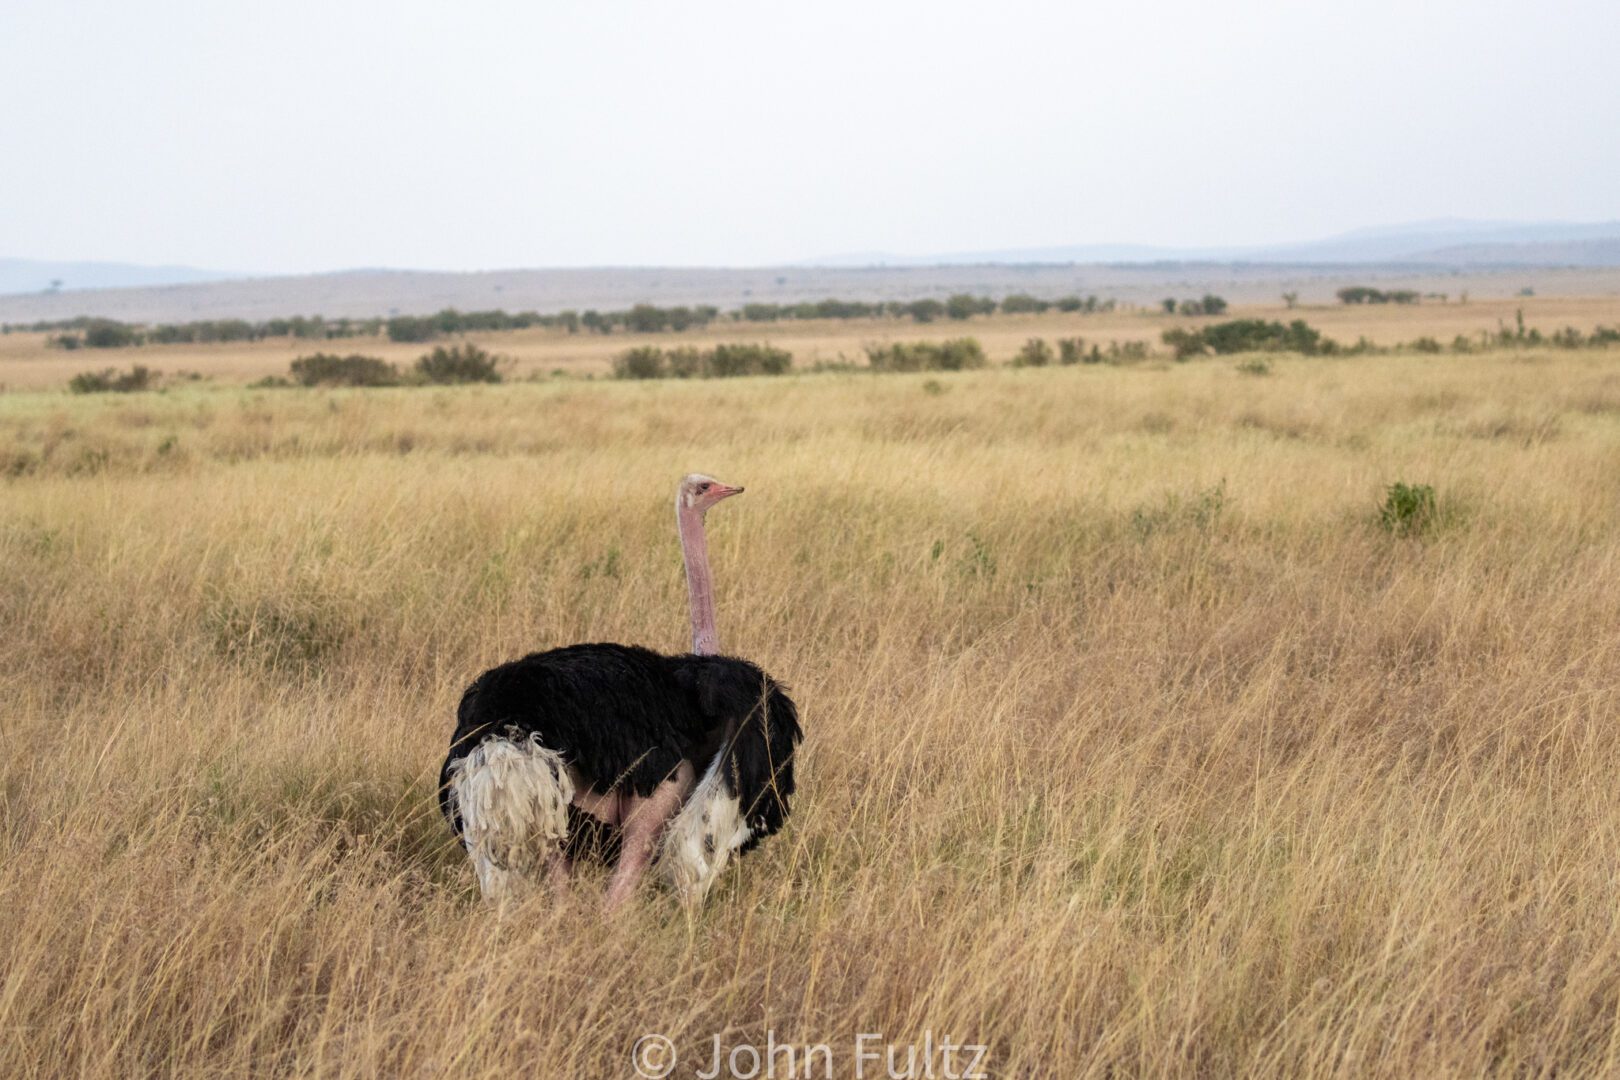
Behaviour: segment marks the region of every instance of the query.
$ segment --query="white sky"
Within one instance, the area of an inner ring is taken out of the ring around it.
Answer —
[[[914,254],[1115,241],[1197,246],[1310,239],[1360,226],[1438,217],[1590,221],[1620,218],[1620,9],[1616,0],[1162,0],[1134,3],[686,2],[121,0],[0,0],[0,256],[186,263],[219,269],[284,272],[375,266],[458,269],[613,264],[759,264],[861,250]]]

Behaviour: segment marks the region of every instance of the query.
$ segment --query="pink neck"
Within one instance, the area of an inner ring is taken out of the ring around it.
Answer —
[[[712,578],[709,564],[703,518],[701,511],[677,504],[677,518],[688,586],[692,631],[692,652],[701,655],[716,655],[719,651]]]

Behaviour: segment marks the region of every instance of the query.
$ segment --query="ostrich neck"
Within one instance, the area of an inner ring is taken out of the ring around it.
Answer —
[[[688,587],[693,642],[692,651],[700,655],[716,655],[719,651],[712,576],[709,563],[703,517],[700,511],[684,506],[677,506],[677,517]]]

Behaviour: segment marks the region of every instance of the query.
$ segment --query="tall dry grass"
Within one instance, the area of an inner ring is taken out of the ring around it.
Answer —
[[[995,1076],[1611,1073],[1620,1067],[1620,725],[1620,365],[1604,354],[1282,362],[1264,379],[1219,364],[674,384],[274,393],[196,390],[113,401],[49,395],[0,397],[0,689],[0,1075],[628,1075],[635,1038],[663,1032],[684,1052],[678,1076],[709,1060],[709,1041],[830,1043],[839,1075],[853,1075],[855,1034],[986,1043]],[[694,920],[655,887],[610,926],[592,911],[599,874],[570,901],[487,910],[434,808],[433,784],[459,690],[484,667],[528,650],[584,639],[682,647],[683,593],[669,505],[674,478],[699,467],[750,489],[711,517],[724,643],[790,683],[806,717],[801,797],[788,829],[743,861]],[[1395,538],[1376,525],[1381,488],[1395,479],[1435,484],[1442,515],[1428,533]]]

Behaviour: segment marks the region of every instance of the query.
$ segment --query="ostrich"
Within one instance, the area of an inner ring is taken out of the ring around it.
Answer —
[[[677,489],[676,514],[689,594],[693,652],[672,656],[618,643],[578,644],[529,655],[485,671],[464,692],[440,782],[441,809],[471,857],[485,898],[508,898],[543,872],[558,889],[566,887],[574,859],[589,849],[590,836],[609,832],[617,842],[617,860],[603,906],[610,913],[629,897],[661,844],[660,862],[684,903],[700,902],[734,853],[742,854],[784,825],[794,787],[792,755],[802,737],[795,706],[780,684],[747,660],[719,655],[713,589],[704,528],[705,512],[741,491],[703,474],[684,476]]]

